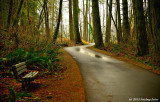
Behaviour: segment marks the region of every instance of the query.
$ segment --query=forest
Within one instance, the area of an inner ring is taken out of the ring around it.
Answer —
[[[0,0],[0,74],[0,84],[2,88],[0,90],[6,87],[9,90],[4,93],[0,93],[0,100],[10,100],[10,102],[14,102],[11,100],[26,100],[23,95],[31,95],[28,93],[23,92],[21,96],[15,97],[15,90],[12,85],[8,84],[10,80],[17,81],[13,79],[12,65],[22,62],[26,62],[28,68],[40,71],[41,76],[45,76],[49,75],[44,73],[54,74],[54,76],[60,76],[61,78],[60,72],[66,70],[65,66],[61,66],[62,54],[63,53],[62,48],[69,46],[74,46],[87,45],[93,42],[95,48],[114,54],[114,55],[123,57],[128,59],[145,65],[150,66],[147,70],[160,74],[160,15],[160,0]],[[41,97],[37,97],[33,99],[38,99]],[[49,98],[51,96],[46,96]]]

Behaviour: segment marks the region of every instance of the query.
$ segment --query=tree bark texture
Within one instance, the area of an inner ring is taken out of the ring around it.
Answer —
[[[78,18],[78,0],[73,0],[73,12],[74,24],[74,28],[75,38],[75,42],[78,43],[82,43],[81,40],[79,29]]]
[[[7,27],[8,29],[10,26],[12,13],[13,1],[14,0],[10,0],[9,9],[8,19],[7,24],[8,22]]]
[[[88,0],[86,0],[86,6],[85,19],[85,33],[86,39],[84,40],[88,41]]]
[[[45,8],[45,4],[44,3],[42,9],[40,13],[39,22],[37,26],[38,30],[39,29],[43,20],[42,16]]]
[[[130,37],[130,27],[128,19],[128,4],[127,0],[122,0],[123,10],[123,37],[125,42],[128,42]]]
[[[18,24],[19,17],[20,13],[23,3],[24,0],[21,0],[20,5],[19,5],[17,13],[13,23],[13,26],[17,26]]]
[[[50,33],[49,24],[49,20],[48,7],[48,0],[44,0],[45,7],[44,8],[45,17],[45,21],[46,33],[47,37],[50,38]]]
[[[24,1],[22,0],[21,1],[19,5],[17,13],[12,26],[14,28],[15,27],[16,28],[12,35],[13,35],[14,39],[15,37],[16,49],[18,47],[19,43],[18,32],[17,34],[18,30],[18,25],[19,17],[22,7]]]
[[[85,21],[86,23],[85,12],[85,7],[84,0],[83,1],[83,39],[86,39],[86,28]]]
[[[107,21],[106,30],[105,43],[105,44],[109,44],[110,43],[111,31],[111,17],[112,7],[112,0],[110,0],[110,2],[109,7],[110,5],[109,10],[110,11],[111,11],[110,13],[109,11],[109,17],[108,15]]]
[[[93,27],[94,31],[95,43],[95,47],[100,48],[104,46],[102,38],[101,26],[100,22],[99,9],[98,0],[92,0],[92,5],[93,19]]]
[[[122,34],[121,21],[120,9],[120,5],[119,0],[116,0],[117,4],[117,8],[118,18],[118,28],[117,37],[118,43],[121,43],[122,41]]]
[[[160,12],[159,14],[160,8],[160,0],[150,0],[150,12],[151,26],[152,38],[154,43],[155,53],[155,60],[158,62],[160,62]]]
[[[145,23],[145,19],[143,9],[143,0],[135,0],[135,5],[136,9],[135,7],[136,11],[135,10],[136,14],[135,16],[136,20],[136,33],[137,47],[138,52],[137,53],[138,56],[143,56],[148,54],[149,53],[148,46],[148,41],[147,36]]]
[[[53,40],[54,45],[57,38],[59,30],[60,23],[62,10],[62,4],[63,0],[60,0],[60,2],[59,6],[60,4],[59,8],[59,12],[57,25],[54,33]]]
[[[72,0],[69,0],[69,28],[70,36],[70,40],[74,40],[74,36],[73,27],[73,22],[72,9]]]

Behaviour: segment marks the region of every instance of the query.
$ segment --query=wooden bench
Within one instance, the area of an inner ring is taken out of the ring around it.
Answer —
[[[12,66],[12,71],[13,69],[14,76],[17,81],[22,83],[22,89],[26,88],[24,87],[27,86],[30,84],[31,80],[32,81],[36,78],[39,72],[38,71],[34,71],[26,72],[28,71],[26,65],[26,63],[24,62],[20,62],[22,63],[19,63],[15,65]]]

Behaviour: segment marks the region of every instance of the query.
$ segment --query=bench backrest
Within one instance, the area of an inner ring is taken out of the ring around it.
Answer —
[[[12,67],[14,74],[14,75],[17,80],[18,75],[19,75],[25,72],[26,71],[27,71],[26,63],[24,62],[20,62],[22,63],[19,63],[15,65],[12,66]]]

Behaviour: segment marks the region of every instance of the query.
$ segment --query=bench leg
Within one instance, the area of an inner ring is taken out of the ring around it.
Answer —
[[[30,85],[30,81],[28,81],[28,87]]]
[[[26,81],[26,86],[29,86],[30,85],[30,81]]]
[[[22,90],[26,89],[25,88],[25,83],[26,82],[22,81]]]

